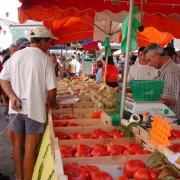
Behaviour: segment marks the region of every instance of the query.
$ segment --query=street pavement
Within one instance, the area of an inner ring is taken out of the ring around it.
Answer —
[[[12,150],[8,141],[7,134],[7,132],[4,132],[4,133],[0,135],[0,173],[2,173],[2,174],[10,177],[10,180],[15,180],[15,171],[13,162],[13,158],[11,157],[12,151]],[[0,132],[5,128],[8,126],[8,122],[6,120],[6,116],[4,114],[4,109],[1,105],[0,107]]]

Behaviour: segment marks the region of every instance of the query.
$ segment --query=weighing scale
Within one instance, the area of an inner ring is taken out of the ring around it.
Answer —
[[[136,114],[141,115],[145,112],[149,112],[150,116],[159,115],[161,115],[166,117],[170,120],[176,120],[176,116],[175,113],[164,104],[159,101],[153,101],[147,102],[149,101],[143,102],[136,102],[132,99],[130,98],[126,98],[125,105],[125,111],[127,111],[133,114]]]

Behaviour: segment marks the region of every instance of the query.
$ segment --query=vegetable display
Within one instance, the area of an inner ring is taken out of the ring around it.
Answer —
[[[114,156],[127,155],[127,150],[129,153],[128,155],[133,155],[146,154],[150,154],[151,152],[143,149],[141,146],[135,143],[130,143],[125,146],[119,145],[113,141],[106,146],[102,144],[95,144],[93,147],[89,147],[91,146],[81,144],[76,147],[73,147],[68,145],[64,145],[60,146],[60,150],[62,158],[82,157],[88,157],[107,156]],[[141,148],[141,152],[140,150]]]
[[[124,133],[118,132],[119,131],[115,129],[113,130],[112,130],[108,133],[100,129],[96,129],[98,130],[95,130],[90,133],[80,133],[76,132],[72,134],[69,134],[71,135],[65,133],[59,132],[55,132],[55,136],[59,138],[60,140],[69,139],[96,139],[113,138],[121,138],[125,137]]]

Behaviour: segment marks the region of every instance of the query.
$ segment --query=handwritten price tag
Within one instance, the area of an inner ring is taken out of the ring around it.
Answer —
[[[155,117],[154,115],[154,120],[151,124],[152,126],[152,130],[150,131],[151,139],[151,143],[158,146],[161,145],[165,146],[169,146],[170,144],[168,137],[172,136],[171,135],[170,131],[171,127],[171,126],[165,118],[161,116],[156,115]]]

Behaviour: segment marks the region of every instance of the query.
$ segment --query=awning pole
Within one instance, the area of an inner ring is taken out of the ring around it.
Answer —
[[[127,82],[128,68],[129,64],[130,48],[131,43],[132,31],[133,15],[134,4],[134,0],[130,0],[130,7],[129,14],[128,31],[127,41],[126,54],[125,61],[124,72],[123,85],[122,94],[120,113],[120,120],[124,118],[124,111],[125,107],[126,93]]]

